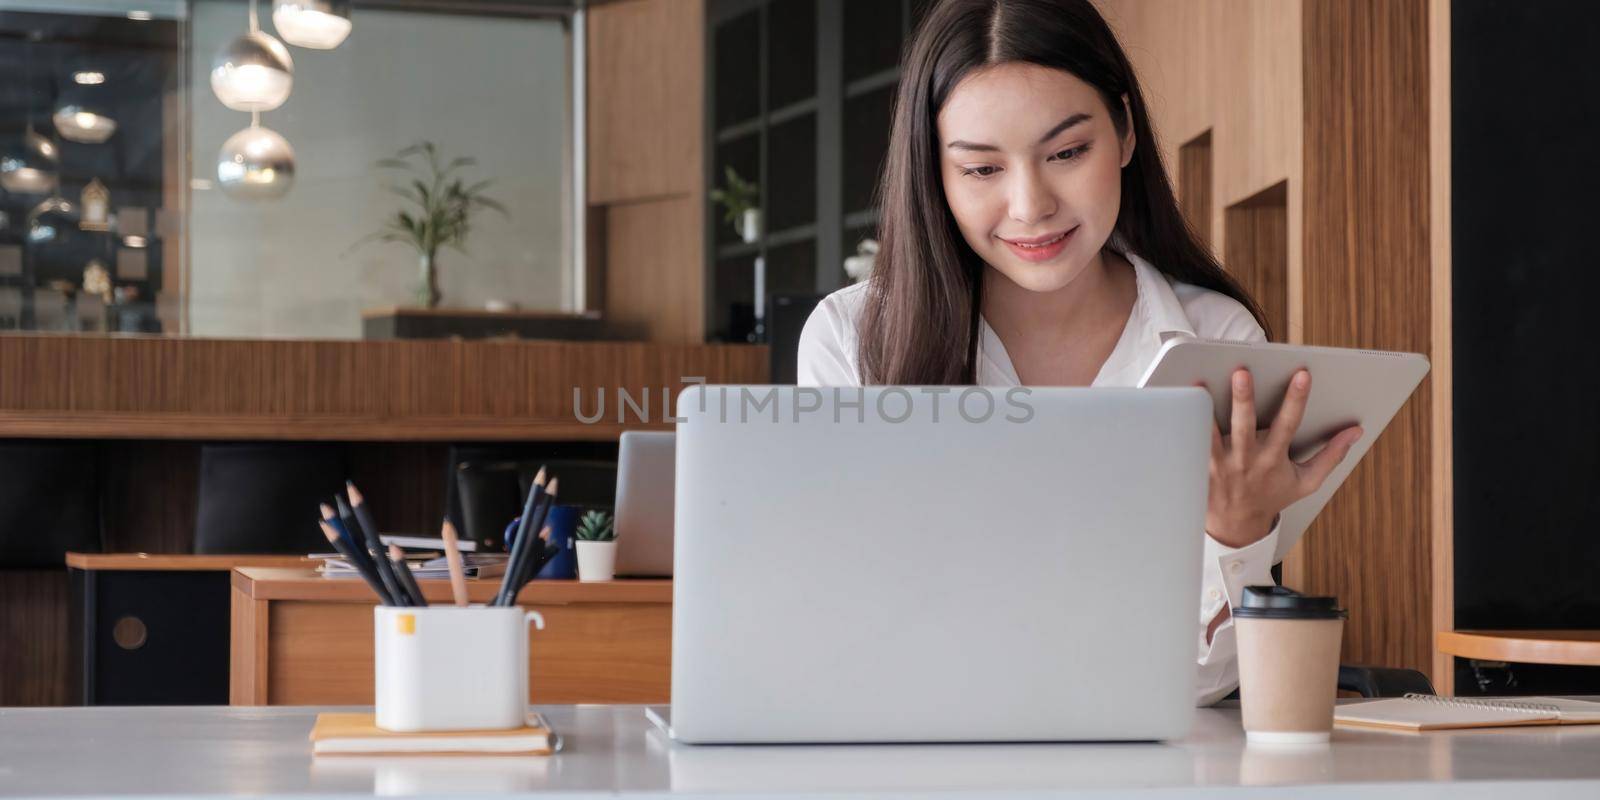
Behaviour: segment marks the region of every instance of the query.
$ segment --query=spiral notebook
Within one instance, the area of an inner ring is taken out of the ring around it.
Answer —
[[[1504,698],[1447,698],[1430,695],[1408,694],[1403,697],[1338,706],[1335,713],[1336,725],[1418,731],[1511,726],[1591,724],[1600,724],[1600,702],[1548,697]]]

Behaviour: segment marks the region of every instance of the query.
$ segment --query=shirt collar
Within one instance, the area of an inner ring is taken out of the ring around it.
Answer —
[[[1119,235],[1114,235],[1109,243],[1111,249],[1123,255],[1134,268],[1136,281],[1136,301],[1121,337],[1092,385],[1131,386],[1136,382],[1165,341],[1178,336],[1195,337],[1195,331],[1168,278],[1145,259],[1129,249]],[[979,343],[976,367],[977,382],[981,385],[1019,385],[1020,380],[1002,342],[986,321],[980,317]]]

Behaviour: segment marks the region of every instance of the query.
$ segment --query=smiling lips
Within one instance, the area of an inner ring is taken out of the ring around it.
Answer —
[[[1064,232],[1029,238],[1002,238],[1010,250],[1020,258],[1032,262],[1041,262],[1049,260],[1060,254],[1078,228],[1075,227]]]

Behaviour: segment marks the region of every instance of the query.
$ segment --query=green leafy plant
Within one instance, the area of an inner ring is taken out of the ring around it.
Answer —
[[[439,249],[449,246],[465,253],[465,242],[472,229],[475,213],[483,209],[493,209],[509,220],[509,213],[501,203],[484,195],[484,190],[493,182],[487,179],[468,184],[456,173],[478,163],[472,157],[457,157],[445,162],[433,141],[423,141],[400,150],[395,156],[377,161],[376,167],[396,173],[386,189],[409,204],[387,219],[380,230],[363,239],[359,244],[375,241],[407,244],[418,253],[420,269],[417,297],[420,304],[429,308],[437,306],[440,298],[437,277],[436,260]]]
[[[609,542],[615,539],[614,523],[610,513],[596,510],[587,512],[582,516],[576,531],[576,538],[581,541]]]
[[[710,193],[711,199],[725,208],[724,219],[738,230],[745,211],[756,207],[759,202],[759,187],[754,183],[743,179],[731,165],[725,168],[725,187],[713,189]]]

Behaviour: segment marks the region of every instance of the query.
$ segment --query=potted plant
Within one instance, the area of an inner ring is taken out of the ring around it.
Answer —
[[[435,143],[423,141],[400,150],[394,157],[379,160],[375,166],[399,173],[387,189],[413,206],[398,210],[379,231],[358,242],[380,241],[406,244],[418,253],[420,271],[416,297],[419,306],[436,308],[441,298],[437,276],[437,254],[442,247],[450,246],[465,254],[465,242],[470,232],[475,213],[482,209],[493,209],[509,219],[509,214],[502,204],[484,195],[482,191],[492,183],[489,179],[467,184],[454,173],[477,163],[472,157],[459,157],[443,162]]]
[[[613,580],[614,575],[616,546],[614,524],[611,514],[604,511],[588,511],[580,520],[576,530],[576,550],[579,580],[586,582]]]
[[[759,207],[759,189],[756,184],[743,179],[730,165],[725,171],[726,182],[724,187],[713,189],[710,193],[711,199],[724,207],[724,220],[731,224],[744,242],[753,243],[760,237],[761,213]]]

